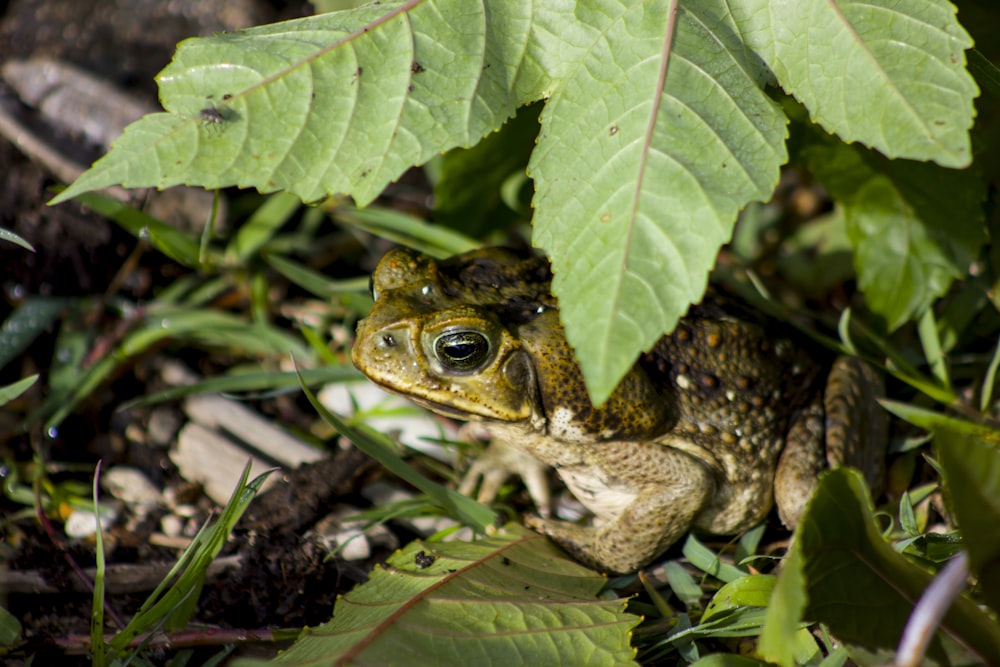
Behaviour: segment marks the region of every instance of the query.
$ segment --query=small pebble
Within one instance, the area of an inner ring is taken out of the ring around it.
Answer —
[[[160,524],[161,532],[167,536],[172,538],[180,536],[183,530],[185,522],[181,517],[173,514],[168,514],[161,519]]]
[[[97,521],[94,513],[91,509],[77,508],[72,511],[65,521],[64,530],[67,536],[74,539],[87,538],[97,533]],[[120,513],[120,509],[111,505],[101,504],[101,524],[102,530],[106,530],[114,524]]]
[[[110,468],[101,477],[102,487],[112,495],[128,504],[147,509],[163,503],[163,497],[160,491],[146,475],[143,471],[133,467],[121,465]]]

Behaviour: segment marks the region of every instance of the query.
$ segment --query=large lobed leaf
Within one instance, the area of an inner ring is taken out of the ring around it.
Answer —
[[[708,273],[720,246],[730,238],[737,211],[752,199],[768,199],[787,156],[784,146],[786,117],[761,89],[762,68],[752,55],[744,50],[722,0],[684,4],[673,16],[667,1],[639,3],[604,2],[603,12],[591,17],[592,44],[545,105],[542,115],[542,131],[528,169],[536,184],[534,242],[549,253],[554,269],[553,289],[559,297],[564,324],[597,401],[603,400],[639,351],[648,348],[704,293]]]
[[[407,169],[451,148],[472,145],[501,126],[521,106],[547,97],[538,144],[529,166],[536,185],[535,243],[551,256],[563,318],[596,401],[605,399],[639,352],[672,327],[689,302],[700,297],[719,246],[729,239],[737,212],[750,201],[767,199],[785,159],[785,115],[761,90],[773,73],[786,91],[801,99],[816,120],[848,141],[861,141],[892,157],[905,156],[957,167],[969,163],[968,135],[976,89],[964,66],[969,40],[947,2],[847,2],[772,0],[588,0],[536,3],[525,0],[410,0],[390,2],[181,43],[174,61],[158,76],[165,113],[151,115],[130,126],[111,151],[54,201],[113,184],[166,187],[180,183],[290,191],[308,202],[343,191],[364,205]]]
[[[195,184],[210,188],[230,186],[255,187],[264,192],[288,190],[307,202],[340,192],[350,193],[360,204],[367,204],[404,171],[451,147],[472,145],[502,125],[524,102],[542,97],[537,59],[528,57],[531,3],[505,0],[501,11],[489,14],[484,6],[453,0],[389,2],[182,42],[172,63],[157,76],[161,100],[168,113],[153,114],[129,126],[110,152],[53,202],[111,183],[135,187]]]
[[[857,141],[890,156],[933,161],[943,166],[957,168],[968,166],[972,160],[969,134],[975,114],[973,99],[980,91],[966,68],[965,50],[972,47],[972,39],[955,18],[956,7],[948,2],[935,0],[857,2],[852,0],[747,0],[731,4],[747,44],[767,62],[781,86],[806,106],[813,120],[848,142]]]
[[[559,664],[616,665],[636,664],[629,638],[641,618],[625,613],[623,599],[598,600],[596,596],[605,579],[568,559],[543,537],[511,523],[499,535],[470,543],[412,543],[373,571],[370,580],[337,599],[332,622],[307,630],[295,645],[274,662],[290,665],[536,665]],[[237,661],[243,667],[270,663]]]

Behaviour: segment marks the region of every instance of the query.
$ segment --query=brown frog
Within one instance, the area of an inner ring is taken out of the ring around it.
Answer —
[[[579,561],[604,571],[631,572],[650,562],[691,528],[722,534],[744,531],[763,519],[776,501],[782,521],[792,528],[797,522],[822,470],[846,463],[863,469],[874,484],[882,477],[887,419],[873,398],[882,389],[878,375],[858,359],[832,357],[806,341],[795,340],[778,324],[763,321],[736,302],[713,291],[637,362],[602,406],[590,403],[580,370],[559,321],[556,300],[549,294],[550,268],[545,258],[524,259],[503,249],[484,249],[437,261],[407,249],[395,249],[382,258],[373,276],[374,307],[359,325],[352,356],[355,365],[376,383],[446,416],[483,422],[493,439],[487,453],[474,464],[461,488],[468,493],[482,480],[480,499],[488,501],[511,472],[521,473],[543,514],[548,506],[547,467],[554,467],[573,494],[595,515],[591,526],[532,516],[527,523],[549,536]]]

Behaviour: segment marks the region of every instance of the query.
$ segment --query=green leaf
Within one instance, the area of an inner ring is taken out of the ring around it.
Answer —
[[[800,546],[800,540],[793,540],[792,545],[784,561],[781,572],[777,579],[768,607],[758,646],[760,654],[772,662],[787,667],[795,664],[794,636],[799,630],[808,599],[804,571],[804,560]]]
[[[37,373],[8,385],[0,386],[0,407],[15,399],[30,388],[37,380],[39,376]]]
[[[726,610],[745,606],[760,607],[766,607],[775,587],[776,577],[769,575],[746,575],[724,585],[713,597],[711,601],[707,606],[701,621],[706,621],[714,615]]]
[[[945,293],[955,278],[965,275],[969,264],[986,241],[981,204],[985,193],[974,172],[948,170],[930,164],[888,160],[859,148],[823,140],[803,150],[809,167],[844,210],[850,240],[855,250],[855,267],[869,307],[885,318],[889,327],[894,329],[924,310],[936,299]]]
[[[165,113],[150,115],[128,128],[109,153],[53,201],[61,201],[93,188],[119,183],[132,187],[194,183],[211,188],[236,185],[266,192],[284,189],[309,202],[345,192],[364,206],[406,169],[452,148],[470,146],[497,129],[523,105],[545,99],[541,132],[529,166],[536,185],[534,242],[552,258],[562,316],[595,401],[606,398],[641,350],[649,348],[702,293],[719,246],[729,239],[737,210],[770,196],[785,158],[786,115],[761,89],[771,78],[762,56],[818,119],[847,137],[871,143],[890,155],[924,156],[949,165],[968,162],[968,134],[976,87],[963,67],[967,39],[948,4],[919,5],[908,14],[884,0],[869,5],[719,0],[581,0],[577,2],[412,0],[390,2],[181,43],[173,63],[158,77]]]
[[[945,492],[969,554],[971,570],[979,575],[979,588],[984,600],[996,611],[1000,613],[1000,531],[996,530],[1000,523],[1000,433],[993,431],[990,440],[939,427],[935,431],[934,446],[942,472]]]
[[[21,247],[34,253],[35,251],[34,247],[20,236],[15,233],[3,228],[0,228],[0,240],[5,240],[20,246]]]
[[[11,647],[20,642],[23,629],[18,619],[5,608],[0,606],[0,647]]]
[[[751,658],[733,654],[713,654],[700,659],[692,664],[691,667],[767,667],[768,663]]]
[[[889,156],[932,161],[946,167],[967,167],[973,159],[968,132],[975,116],[973,101],[980,91],[965,67],[965,52],[973,42],[957,20],[955,6],[947,2],[898,2],[882,0],[860,3],[839,0],[828,2],[792,0],[746,0],[731,4],[744,39],[768,64],[783,88],[806,106],[812,119],[847,142],[860,142]]]
[[[512,210],[498,211],[503,183],[513,174],[519,173],[523,175],[539,130],[538,117],[541,107],[537,104],[522,110],[500,130],[468,149],[452,149],[439,160],[439,177],[434,186],[434,215],[436,220],[478,238],[498,225],[496,218],[513,218]]]
[[[914,605],[933,576],[899,555],[881,536],[862,475],[849,468],[840,468],[824,474],[795,535],[792,552],[779,580],[770,608],[770,616],[785,616],[776,626],[789,632],[805,597],[804,619],[823,622],[839,640],[871,649],[895,648]],[[967,597],[959,597],[951,606],[930,646],[930,656],[939,661],[944,660],[945,650],[957,648],[980,663],[991,664],[1000,660],[1000,628]],[[785,655],[780,655],[780,633],[770,634],[765,630],[766,643],[762,637],[761,648],[769,658],[784,665],[791,664]]]
[[[739,40],[725,1],[685,3],[672,15],[667,0],[640,3],[594,2],[601,11],[581,12],[590,46],[550,97],[541,116],[542,130],[528,169],[536,184],[534,242],[548,253],[554,268],[553,290],[558,297],[566,332],[586,375],[592,399],[598,404],[608,396],[642,349],[648,349],[704,291],[719,247],[730,238],[737,212],[751,200],[767,200],[778,178],[778,167],[786,161],[784,113],[761,91],[761,65]]]
[[[979,587],[985,601],[996,611],[1000,611],[1000,531],[996,530],[1000,522],[1000,431],[902,404],[886,401],[887,408],[910,423],[934,432],[934,448],[941,471],[945,495],[963,538],[963,544],[969,555],[971,571],[979,575]]]
[[[543,537],[511,523],[496,535],[472,542],[414,542],[390,557],[385,567],[376,567],[368,582],[337,599],[332,622],[307,630],[295,645],[272,662],[236,661],[234,667],[269,664],[306,665],[361,664],[438,665],[544,664],[635,665],[630,632],[642,619],[624,612],[622,599],[599,600],[596,596],[606,580],[569,559]]]
[[[33,296],[25,299],[4,321],[0,329],[0,369],[5,366],[20,355],[37,337],[48,331],[55,320],[71,301],[67,299],[58,297]]]
[[[139,187],[196,183],[211,189],[234,185],[266,191],[287,190],[308,203],[338,192],[350,193],[364,206],[408,168],[452,147],[472,145],[512,116],[518,106],[542,96],[539,59],[528,53],[532,3],[507,0],[494,12],[456,0],[374,3],[360,8],[182,42],[171,64],[158,77],[161,101],[168,113],[152,114],[129,126],[108,153],[52,203],[113,183]]]

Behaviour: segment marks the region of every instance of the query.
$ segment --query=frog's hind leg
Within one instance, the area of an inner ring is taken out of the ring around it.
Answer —
[[[690,529],[697,515],[706,507],[716,490],[716,475],[702,462],[684,453],[656,444],[643,445],[647,451],[656,455],[650,464],[653,474],[639,483],[609,484],[606,479],[593,486],[594,493],[587,491],[590,482],[603,476],[604,470],[592,477],[589,471],[575,473],[560,469],[560,474],[573,489],[574,494],[599,515],[595,525],[582,525],[558,520],[528,517],[526,522],[533,528],[547,535],[577,560],[599,571],[619,573],[633,572],[653,560]],[[622,448],[625,453],[641,447],[637,443]]]
[[[817,484],[817,477],[826,469],[847,465],[861,470],[874,494],[879,494],[883,482],[888,423],[887,415],[876,399],[883,394],[883,383],[880,376],[869,366],[857,358],[839,357],[830,372],[822,400],[816,400],[796,414],[790,425],[786,445],[780,458],[775,481],[775,497],[782,522],[789,528],[796,527]]]
[[[774,488],[775,501],[781,520],[786,527],[793,529],[798,525],[808,501],[816,487],[819,474],[828,467],[823,444],[824,425],[822,401],[818,398],[797,412],[791,420],[786,438],[786,443],[779,460],[775,475]]]
[[[854,357],[841,357],[836,360],[830,373],[824,398],[827,463],[832,468],[845,464],[862,471],[873,494],[877,496],[881,491],[884,482],[886,448],[888,441],[888,415],[876,400],[884,395],[884,383],[881,376],[871,366]]]

